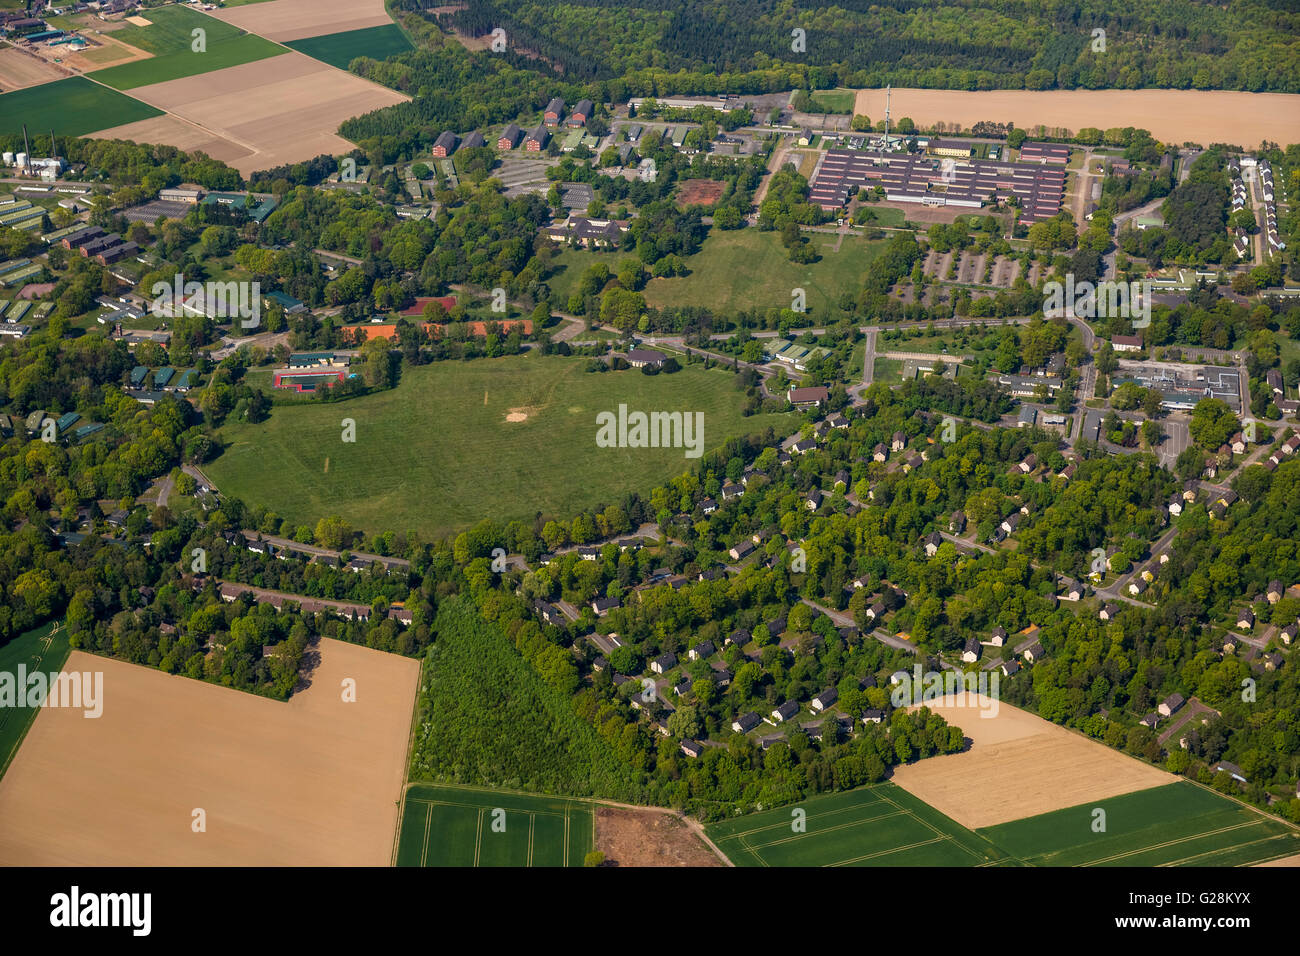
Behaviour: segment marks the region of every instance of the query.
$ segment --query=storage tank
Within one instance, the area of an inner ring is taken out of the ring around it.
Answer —
[[[19,152],[16,156],[16,161],[15,165],[21,168],[26,167],[27,163],[27,154],[24,152]]]
[[[14,165],[14,153],[11,151],[5,151],[3,154],[3,161],[5,165],[10,166]]]

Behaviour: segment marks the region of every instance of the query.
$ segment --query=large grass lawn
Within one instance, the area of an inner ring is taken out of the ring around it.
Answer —
[[[838,253],[834,249],[838,236],[810,233],[808,239],[822,258],[809,266],[791,263],[777,233],[748,228],[729,232],[713,231],[698,254],[687,261],[692,273],[686,277],[650,280],[644,292],[648,303],[658,306],[679,305],[709,306],[726,312],[747,308],[790,308],[793,288],[804,288],[808,312],[824,315],[831,310],[840,292],[859,289],[865,272],[881,249],[881,244],[846,235]]]
[[[24,123],[47,134],[52,126],[55,134],[61,136],[77,136],[161,115],[161,111],[126,95],[104,87],[84,77],[76,76],[0,95],[0,133],[20,133]]]
[[[821,90],[812,92],[811,96],[814,102],[823,110],[839,113],[852,113],[855,103],[856,91],[845,89],[835,89],[833,90]]]
[[[297,40],[288,41],[286,45],[316,59],[346,71],[352,59],[363,56],[378,60],[413,50],[412,45],[400,28],[395,23],[368,28]]]
[[[596,414],[626,404],[629,410],[703,412],[705,450],[719,448],[730,436],[791,427],[793,415],[743,416],[732,372],[691,366],[673,375],[647,376],[638,371],[586,373],[583,359],[530,355],[460,363],[446,362],[405,370],[398,388],[345,403],[276,407],[267,423],[226,425],[221,432],[228,450],[204,468],[223,493],[265,506],[296,523],[314,523],[322,516],[337,513],[364,530],[414,530],[429,537],[467,528],[482,519],[532,518],[536,512],[563,517],[635,490],[643,491],[694,466],[681,449],[613,449],[596,447]],[[356,443],[341,442],[343,418],[356,420]],[[523,421],[506,421],[513,409],[529,416]]]
[[[804,288],[808,312],[825,317],[840,293],[859,290],[865,273],[883,246],[883,241],[869,241],[854,235],[845,236],[839,252],[834,251],[838,236],[818,233],[805,234],[822,259],[808,266],[791,262],[776,232],[761,232],[754,227],[732,231],[713,230],[698,253],[685,261],[692,272],[686,277],[651,279],[643,292],[648,303],[658,307],[676,305],[707,306],[723,312],[746,308],[790,308],[794,288]],[[546,280],[564,303],[588,266],[603,261],[613,273],[629,254],[563,249],[555,259],[561,270]]]

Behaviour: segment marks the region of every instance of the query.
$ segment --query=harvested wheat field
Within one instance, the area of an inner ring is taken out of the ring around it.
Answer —
[[[984,712],[973,706],[956,706],[951,698],[941,698],[925,705],[961,729],[972,744],[962,753],[932,757],[895,769],[891,781],[971,830],[986,827],[1170,783],[1179,778],[1003,702],[999,704],[995,717],[981,717]]]
[[[231,165],[238,165],[238,160],[254,155],[254,150],[223,138],[217,134],[171,114],[163,115],[88,134],[88,138],[130,140],[138,143],[165,144],[190,152],[201,151],[216,159]]]
[[[246,152],[227,161],[244,174],[314,158],[321,154],[343,154],[354,146],[335,132],[343,120],[409,99],[398,93],[295,52],[194,76],[131,89],[132,96],[210,132],[213,138],[225,141]],[[120,135],[120,128],[102,131],[99,136]]]
[[[1064,127],[1074,133],[1087,126],[1102,129],[1130,126],[1147,129],[1156,139],[1170,143],[1196,142],[1205,145],[1218,142],[1254,148],[1264,140],[1289,142],[1287,133],[1300,127],[1300,95],[1289,94],[1153,89],[1140,90],[970,91],[902,88],[892,90],[892,115],[910,118],[927,129],[940,122],[968,130],[976,121],[1011,122],[1030,133],[1039,124],[1052,130]],[[857,91],[855,112],[877,120],[885,115],[886,91],[870,89]]]
[[[605,854],[605,865],[647,867],[670,866],[723,866],[722,861],[690,823],[675,813],[659,811],[601,806],[596,809],[596,849]]]
[[[391,24],[393,20],[386,11],[383,0],[271,0],[267,2],[211,11],[211,15],[245,30],[279,42],[295,40]]]
[[[69,72],[61,70],[55,65],[13,47],[0,48],[0,90],[5,92],[37,85],[64,77]]]
[[[103,672],[103,716],[89,720],[77,709],[42,709],[0,785],[0,863],[12,865],[388,865],[397,822],[412,708],[419,672],[417,661],[342,642],[323,639],[309,685],[284,703],[118,661],[72,652],[65,669]],[[206,833],[191,832],[193,809],[206,812]],[[343,701],[343,679],[355,679],[355,703]]]

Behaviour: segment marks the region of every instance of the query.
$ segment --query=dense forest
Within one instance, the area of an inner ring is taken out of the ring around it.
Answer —
[[[795,70],[808,79],[797,87],[873,87],[887,84],[958,89],[1023,88],[1090,89],[1156,87],[1292,92],[1300,91],[1300,26],[1294,6],[1279,0],[1247,0],[1220,7],[1192,2],[1135,5],[1112,0],[1043,4],[1002,0],[899,0],[793,4],[769,0],[682,0],[651,5],[641,0],[571,0],[560,4],[529,0],[469,0],[468,9],[439,15],[439,23],[477,37],[503,27],[512,49],[528,51],[579,80],[629,78],[636,82],[663,82],[666,92],[706,92],[672,88],[675,73],[715,77],[708,91],[759,92],[764,76]]]

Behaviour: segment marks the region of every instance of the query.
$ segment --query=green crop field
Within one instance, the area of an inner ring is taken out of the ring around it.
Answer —
[[[1300,853],[1300,829],[1194,784],[1182,781],[1167,785],[983,829],[979,833],[1025,864],[1055,866],[1243,866]],[[1105,832],[1093,832],[1094,809],[1105,810]]]
[[[58,672],[63,666],[70,652],[67,640],[67,629],[51,621],[43,626],[27,632],[0,647],[0,673],[16,675],[21,664],[28,674],[38,670],[44,673]],[[4,774],[17,752],[37,713],[37,707],[0,707],[0,778]]]
[[[581,866],[594,844],[594,814],[592,805],[579,801],[479,789],[414,785],[405,794],[396,852],[396,866]]]
[[[78,136],[161,115],[162,111],[114,90],[108,89],[84,77],[71,77],[0,95],[0,133],[20,133],[24,123],[46,134],[52,125],[57,136]]]
[[[742,396],[731,371],[690,366],[674,374],[647,376],[636,370],[588,374],[585,359],[528,355],[463,363],[445,362],[405,370],[397,388],[343,403],[276,406],[268,422],[225,425],[220,436],[229,446],[223,455],[203,467],[223,493],[265,506],[297,523],[314,523],[322,516],[339,513],[356,527],[373,530],[410,529],[429,537],[468,527],[482,519],[532,518],[535,511],[566,517],[585,507],[612,502],[631,490],[644,491],[694,466],[681,449],[621,449],[596,447],[596,414],[626,404],[630,410],[703,412],[705,450],[716,449],[732,436],[793,427],[793,415],[741,415]],[[356,443],[341,442],[343,418],[356,421]],[[523,422],[505,420],[514,411],[528,416]]]
[[[777,233],[749,228],[731,231],[713,231],[704,243],[699,253],[685,261],[692,271],[687,277],[651,279],[643,292],[648,303],[655,306],[707,306],[720,311],[736,311],[747,308],[791,308],[793,288],[805,289],[807,310],[824,315],[832,311],[841,292],[859,289],[866,271],[883,248],[883,242],[866,240],[856,235],[846,235],[838,252],[834,248],[839,236],[817,233],[805,234],[822,259],[809,265],[791,263]],[[616,271],[620,255],[603,259]],[[580,280],[586,261],[573,274],[573,282]],[[551,279],[552,288],[560,290],[564,283]],[[569,252],[558,258],[566,263]]]
[[[412,50],[412,45],[399,27],[394,24],[380,26],[290,41],[285,44],[300,52],[345,71],[352,60],[363,55],[379,61]]]
[[[242,34],[228,39],[215,41],[209,36],[205,51],[200,53],[192,52],[188,46],[182,51],[170,53],[152,58],[94,71],[93,75],[95,79],[115,89],[125,90],[211,72],[283,54],[287,51],[280,45],[256,35]]]
[[[1005,856],[993,845],[890,782],[855,790],[812,797],[797,805],[752,814],[706,826],[707,834],[736,866],[974,866],[998,862]],[[795,832],[796,809],[805,811],[803,832]]]
[[[148,27],[127,23],[111,34],[114,39],[161,57],[166,55],[191,51],[194,29],[205,30],[207,45],[211,48],[214,44],[234,39],[245,34],[239,28],[185,6],[174,5],[142,11],[140,15],[152,22]]]

